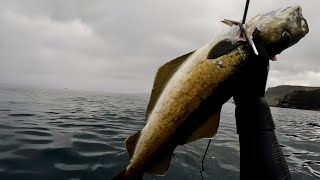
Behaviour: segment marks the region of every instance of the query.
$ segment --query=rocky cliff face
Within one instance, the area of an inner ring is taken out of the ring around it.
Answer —
[[[266,93],[266,98],[270,106],[282,107],[289,108],[306,109],[315,110],[320,110],[320,87],[316,87],[294,86],[290,86],[287,85],[283,86],[279,86],[271,88],[268,89]]]

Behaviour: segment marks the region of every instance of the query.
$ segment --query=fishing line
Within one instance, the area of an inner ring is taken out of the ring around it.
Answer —
[[[211,139],[209,139],[209,141],[205,151],[205,154],[204,155],[201,164],[202,162],[202,168],[200,172],[201,176],[201,180],[203,180],[203,176],[202,172],[204,171],[204,160],[210,145],[211,141]]]
[[[204,155],[201,162],[202,168],[200,172],[201,176],[201,180],[203,180],[203,174],[202,174],[204,171],[204,161],[208,150],[211,142],[211,140],[210,138],[206,148]],[[250,2],[250,0],[247,0],[246,3],[244,11],[243,20],[242,18],[242,23],[244,26],[246,19],[248,10]]]

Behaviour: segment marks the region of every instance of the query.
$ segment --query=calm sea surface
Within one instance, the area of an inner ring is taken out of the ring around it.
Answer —
[[[122,169],[128,163],[128,156],[123,144],[124,140],[144,126],[144,116],[148,101],[148,95],[136,94],[111,94],[79,92],[66,90],[45,90],[21,88],[8,88],[0,87],[0,180],[23,179],[39,179],[44,180],[75,179],[110,179]],[[314,111],[272,108],[273,116],[277,127],[276,132],[292,174],[292,179],[299,180],[320,179],[320,112]],[[239,145],[235,128],[234,105],[228,102],[223,108],[220,127],[217,135],[211,144],[205,162],[204,179],[213,179],[226,180],[239,179]],[[175,150],[168,173],[163,177],[157,177],[149,175],[145,175],[144,179],[178,179],[189,180],[200,179],[201,162],[208,140],[202,140],[179,147]]]

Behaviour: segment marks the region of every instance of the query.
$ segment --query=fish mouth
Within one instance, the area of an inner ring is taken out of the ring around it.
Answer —
[[[270,58],[272,61],[276,61],[278,60],[276,56],[280,54],[281,54],[282,51],[294,45],[295,44],[307,34],[309,33],[309,27],[306,19],[302,17],[301,18],[301,29],[299,33],[294,35],[289,31],[287,31],[283,32],[282,37],[282,43],[279,44],[274,47],[270,48],[271,54]]]
[[[309,34],[309,27],[307,22],[305,18],[302,18],[301,23],[301,27],[304,34],[305,36],[308,32]]]
[[[276,61],[278,60],[276,56],[280,54],[281,54],[281,52],[293,45],[296,43],[294,42],[293,41],[293,36],[291,32],[289,31],[284,31],[281,36],[281,43],[279,43],[270,47],[269,50],[270,58],[272,61]]]

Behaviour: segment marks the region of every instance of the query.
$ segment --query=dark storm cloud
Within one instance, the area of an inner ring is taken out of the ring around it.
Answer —
[[[158,1],[141,0],[137,1],[92,1],[76,0],[64,1],[60,0],[52,1],[39,0],[35,1],[19,1],[0,1],[0,83],[6,83],[61,88],[66,87],[77,89],[130,92],[147,92],[151,89],[154,76],[158,67],[169,60],[194,50],[200,47],[226,28],[219,21],[224,18],[240,20],[242,15],[244,1],[211,1],[207,0],[199,1],[166,0]],[[288,83],[320,85],[316,78],[319,78],[320,70],[320,63],[317,58],[319,53],[317,49],[319,42],[318,34],[320,27],[317,18],[320,14],[314,7],[320,3],[316,0],[305,2],[300,2],[310,26],[310,33],[298,44],[279,56],[279,62],[272,63],[269,82],[271,86]],[[267,9],[274,9],[294,1],[252,1],[250,6],[249,17]]]

